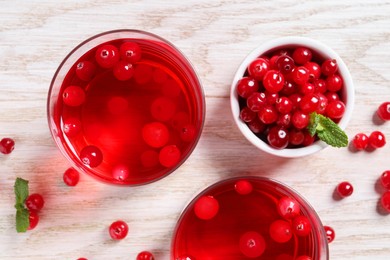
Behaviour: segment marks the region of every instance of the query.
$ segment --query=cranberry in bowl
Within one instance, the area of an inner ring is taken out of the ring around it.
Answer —
[[[75,168],[107,183],[122,185],[137,185],[150,183],[166,176],[179,167],[190,156],[198,141],[204,124],[205,104],[203,90],[199,79],[193,67],[185,57],[173,44],[158,36],[147,32],[135,30],[116,30],[102,33],[87,39],[70,52],[60,65],[52,80],[48,96],[48,119],[51,133],[59,149]]]
[[[283,37],[264,43],[254,50],[247,56],[239,67],[235,75],[231,86],[230,99],[233,117],[241,133],[254,145],[265,152],[277,156],[291,158],[306,156],[317,152],[329,146],[344,147],[348,145],[348,138],[344,131],[351,117],[354,103],[354,88],[351,75],[347,67],[338,54],[329,47],[313,39],[302,37]]]

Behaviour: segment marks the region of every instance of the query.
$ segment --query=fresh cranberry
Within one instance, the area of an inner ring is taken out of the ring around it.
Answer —
[[[96,167],[100,165],[103,160],[103,155],[101,151],[98,147],[92,145],[88,145],[81,150],[80,155],[80,159],[82,162],[84,164],[90,167]]]
[[[172,167],[176,165],[180,160],[181,156],[181,152],[179,148],[175,145],[166,145],[160,150],[159,155],[159,161],[162,166],[167,167]]]
[[[331,75],[326,78],[326,84],[328,91],[336,92],[340,90],[341,89],[343,85],[343,81],[341,77],[339,75],[335,74]]]
[[[324,228],[327,238],[328,243],[331,243],[335,238],[335,232],[333,228],[329,226],[324,226]]]
[[[120,164],[119,164],[115,166],[112,171],[112,177],[117,180],[119,181],[123,181],[127,179],[128,178],[130,174],[130,170],[129,169],[126,165]]]
[[[329,118],[334,119],[339,119],[344,115],[345,109],[345,105],[342,101],[338,100],[339,101],[334,101],[330,102],[326,108],[326,114]]]
[[[109,228],[109,233],[112,239],[116,240],[120,240],[125,238],[127,236],[128,232],[128,227],[127,223],[121,220],[119,220],[112,223]]]
[[[302,112],[305,113],[309,114],[313,112],[317,111],[320,101],[317,95],[312,94],[308,94],[308,95],[303,96],[300,102],[299,107]]]
[[[296,110],[299,106],[299,104],[302,98],[302,95],[297,93],[290,95],[289,98],[292,102],[293,104],[293,110]]]
[[[289,113],[287,114],[280,114],[278,117],[277,122],[276,120],[276,125],[283,127],[289,128],[291,125],[291,114]]]
[[[142,136],[145,143],[152,147],[157,148],[162,147],[167,144],[168,140],[169,142],[170,135],[169,131],[166,125],[160,122],[153,122],[146,124],[142,129]]]
[[[37,212],[33,210],[29,210],[29,227],[26,229],[30,230],[34,229],[37,225],[39,221],[39,216]]]
[[[284,79],[283,74],[275,70],[269,70],[264,76],[263,80],[263,84],[266,90],[271,93],[276,93],[280,91],[283,88],[284,84]]]
[[[389,190],[390,190],[390,170],[387,170],[383,172],[380,178],[380,181],[383,187]]]
[[[241,109],[240,114],[240,119],[244,121],[245,122],[250,122],[254,120],[256,117],[257,115],[258,114],[247,107],[245,107]]]
[[[274,148],[279,149],[283,149],[287,147],[288,146],[289,136],[288,130],[287,130],[283,127],[279,126],[275,126],[271,128],[268,133],[267,138],[268,143]]]
[[[240,180],[236,182],[234,187],[235,187],[236,192],[242,195],[246,195],[252,192],[253,188],[252,184],[249,181],[245,180]]]
[[[265,91],[266,98],[268,106],[269,105],[274,105],[277,101],[279,97],[279,94],[277,93],[271,93],[267,91]]]
[[[248,72],[251,77],[258,81],[259,81],[263,80],[264,76],[269,69],[270,66],[268,61],[263,58],[257,58],[250,63],[248,67]]]
[[[292,116],[292,124],[293,124],[295,128],[299,129],[303,129],[307,127],[309,124],[310,119],[308,114],[303,112],[299,110],[297,111],[295,111]]]
[[[301,130],[298,130],[294,128],[289,131],[289,144],[297,146],[302,144],[304,140],[305,135],[304,134]]]
[[[284,220],[277,220],[273,222],[272,222],[269,230],[271,238],[275,241],[279,243],[285,243],[289,241],[292,237],[293,233],[292,231],[291,224],[288,222]]]
[[[278,59],[280,55],[274,55],[270,58],[269,62],[270,66],[269,67],[270,71],[271,69],[274,70],[278,70],[278,68],[276,64],[276,62]]]
[[[386,192],[382,194],[380,201],[380,203],[383,208],[384,209],[388,212],[390,212],[390,191],[386,191]]]
[[[295,66],[294,60],[289,56],[287,55],[280,55],[276,61],[276,65],[278,69],[282,74],[286,74],[291,73]]]
[[[287,97],[279,97],[275,105],[276,108],[278,112],[282,114],[286,114],[291,112],[293,108],[293,104],[291,100]]]
[[[325,93],[327,91],[326,82],[325,80],[320,78],[321,79],[314,80],[313,83],[315,87],[315,92],[318,93]]]
[[[240,250],[242,254],[249,258],[256,258],[261,256],[264,252],[266,248],[266,243],[263,237],[263,236],[258,233],[253,231],[250,231],[245,233],[240,237],[239,246]]]
[[[337,61],[334,59],[328,59],[324,61],[321,66],[321,71],[323,75],[328,76],[333,74],[336,73],[336,72],[338,68]]]
[[[328,104],[328,100],[325,95],[324,95],[321,93],[316,93],[315,95],[318,97],[319,101],[319,102],[316,112],[319,114],[324,114],[326,113],[326,109]]]
[[[253,133],[257,134],[262,133],[265,129],[265,124],[260,121],[260,118],[259,120],[257,116],[254,120],[248,123],[247,123],[249,128]]]
[[[85,101],[86,97],[85,90],[78,86],[73,86],[73,85],[65,88],[62,96],[64,104],[68,105],[73,107],[82,105]]]
[[[296,217],[295,217],[292,222],[292,228],[294,233],[298,236],[306,236],[310,234],[311,230],[311,224],[309,220],[306,216],[300,215]]]
[[[280,94],[284,95],[285,96],[289,96],[297,92],[297,86],[291,81],[287,80],[286,79],[283,87],[281,91],[280,90]]]
[[[369,141],[369,139],[367,135],[363,133],[359,133],[355,135],[352,141],[353,145],[354,146],[356,150],[363,150],[367,148]]]
[[[91,81],[95,74],[96,68],[95,64],[89,61],[82,61],[77,64],[76,69],[75,71],[78,78],[84,81]]]
[[[152,253],[148,251],[144,251],[140,252],[137,256],[136,260],[154,260],[154,257]]]
[[[134,68],[132,64],[126,61],[120,61],[116,63],[113,68],[113,73],[116,79],[123,81],[129,80],[133,76],[134,72]]]
[[[379,148],[383,147],[386,143],[386,139],[384,134],[382,132],[378,131],[375,131],[371,133],[369,137],[369,145],[374,148]]]
[[[194,207],[194,212],[196,216],[200,219],[204,220],[208,220],[214,218],[217,214],[219,210],[219,204],[217,200],[212,196],[202,196],[195,202]]]
[[[382,120],[390,120],[390,102],[384,102],[378,107],[377,114]]]
[[[89,260],[86,258],[79,258],[76,260]]]
[[[165,97],[159,97],[155,99],[154,99],[151,105],[150,110],[152,116],[157,120],[162,122],[166,122],[173,118],[176,112],[177,107],[175,103],[175,102],[172,101],[172,99]]]
[[[299,47],[295,49],[293,53],[293,58],[296,64],[302,65],[310,61],[312,57],[312,53],[311,50],[305,47]]]
[[[304,68],[305,67],[308,69],[309,73],[309,79],[313,80],[318,79],[320,78],[321,72],[321,68],[319,64],[315,62],[308,62],[304,64]]]
[[[308,82],[310,76],[309,71],[308,69],[303,66],[298,66],[300,67],[296,67],[292,73],[293,73],[293,79],[296,84],[301,85],[306,84],[304,83]]]
[[[4,154],[9,154],[14,150],[15,144],[14,140],[10,138],[2,138],[0,142],[0,152]]]
[[[74,117],[69,117],[71,118],[64,119],[63,128],[63,132],[69,137],[73,137],[77,135],[81,130],[82,129],[81,125],[81,121],[78,118]]]
[[[300,206],[298,202],[294,199],[290,197],[286,196],[280,198],[277,204],[277,210],[280,216],[286,219],[292,219],[299,215],[300,213]]]
[[[266,105],[260,109],[258,113],[258,117],[262,123],[263,122],[265,124],[271,124],[275,122],[278,118],[278,113],[275,107],[274,106]]]
[[[307,82],[302,85],[300,85],[300,92],[304,95],[312,94],[315,93],[315,85],[309,82]]]
[[[325,95],[328,100],[328,102],[336,101],[340,100],[340,99],[339,95],[335,92],[329,92],[325,93]]]
[[[68,168],[64,173],[63,176],[63,180],[66,185],[71,186],[76,186],[78,184],[79,180],[79,173],[76,169],[72,168]]]
[[[97,48],[95,55],[95,59],[98,64],[103,68],[111,68],[119,61],[120,57],[118,49],[114,45],[106,44]]]
[[[351,183],[345,181],[338,184],[336,188],[337,194],[341,197],[348,197],[348,196],[352,195],[353,191],[353,187]]]
[[[237,84],[237,93],[240,97],[244,98],[248,98],[249,96],[259,90],[259,86],[257,82],[254,78],[248,77],[244,77],[238,81]]]
[[[25,202],[26,207],[31,211],[36,211],[36,212],[40,211],[43,207],[44,205],[44,201],[43,197],[39,194],[37,193],[33,193],[35,194],[30,194],[27,198]]]
[[[126,61],[134,64],[140,60],[142,55],[142,51],[140,47],[137,43],[133,42],[125,42],[120,46],[119,50],[120,56],[122,59]]]
[[[303,146],[308,146],[312,144],[315,140],[315,136],[312,136],[308,131],[304,131],[304,139],[302,143]]]
[[[153,150],[147,150],[141,154],[141,162],[144,167],[149,168],[156,166],[159,164],[159,155],[157,151]]]
[[[261,92],[253,92],[247,99],[247,107],[251,109],[252,111],[257,112],[261,110],[261,109],[267,102],[266,98],[265,93]]]

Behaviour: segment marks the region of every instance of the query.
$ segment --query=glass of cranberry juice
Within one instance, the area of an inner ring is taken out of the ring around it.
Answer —
[[[74,167],[97,178],[102,181],[114,184],[133,185],[146,184],[164,177],[180,166],[189,156],[197,144],[203,127],[205,108],[204,94],[199,80],[191,64],[175,46],[158,36],[146,32],[134,30],[119,30],[102,33],[86,40],[74,49],[61,63],[52,80],[48,96],[48,119],[51,133],[58,147]]]
[[[299,259],[314,260],[329,259],[327,238],[322,224],[314,209],[295,191],[281,183],[270,179],[259,177],[240,177],[226,180],[217,183],[204,190],[189,204],[182,214],[177,224],[172,243],[171,254],[171,260],[220,259],[228,260],[251,259],[273,259],[286,260]]]

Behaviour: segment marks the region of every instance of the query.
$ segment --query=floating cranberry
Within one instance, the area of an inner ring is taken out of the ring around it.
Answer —
[[[120,57],[118,49],[114,45],[106,44],[97,48],[95,55],[95,59],[99,66],[103,68],[111,68],[119,61]]]
[[[266,244],[265,240],[262,235],[254,231],[250,231],[245,233],[240,237],[239,246],[241,253],[247,257],[252,258],[260,257],[264,252],[266,248]]]
[[[136,260],[154,260],[154,257],[152,253],[148,251],[144,251],[140,252],[137,256]]]
[[[116,240],[120,240],[125,238],[127,236],[128,232],[128,227],[127,223],[121,220],[119,220],[112,223],[109,228],[109,233],[112,239]]]
[[[280,243],[285,243],[289,241],[292,237],[293,233],[292,231],[291,224],[288,222],[284,220],[277,220],[273,222],[272,223],[270,226],[269,232],[272,239],[277,242]]]
[[[120,164],[119,164],[115,166],[112,171],[112,177],[117,180],[119,181],[123,181],[127,179],[128,178],[130,174],[130,170],[129,169],[126,165]]]
[[[329,226],[324,226],[324,228],[327,238],[328,243],[331,243],[335,238],[335,232],[333,228]]]
[[[76,69],[75,71],[78,78],[86,82],[91,81],[94,76],[96,71],[96,67],[95,64],[89,61],[82,61],[77,64]]]
[[[37,212],[33,210],[29,210],[29,227],[26,229],[30,230],[34,229],[37,225],[39,221],[39,216]]]
[[[124,60],[133,64],[137,62],[141,59],[142,55],[142,51],[140,47],[137,43],[133,42],[124,42],[120,47],[119,51],[120,53],[120,57]]]
[[[246,195],[251,193],[253,189],[253,187],[251,183],[249,181],[245,180],[240,180],[236,182],[234,187],[235,187],[236,192],[241,195]]]
[[[72,168],[68,168],[64,173],[63,176],[63,180],[66,185],[71,186],[76,186],[78,184],[79,180],[79,173],[76,169]]]
[[[311,230],[311,225],[310,220],[305,216],[302,215],[295,217],[292,222],[292,228],[294,233],[298,236],[306,236],[310,234]]]
[[[43,197],[39,194],[37,193],[33,193],[28,196],[25,202],[26,207],[31,211],[36,211],[36,212],[40,211],[43,207],[44,205],[44,201]]]
[[[165,124],[158,122],[153,122],[145,125],[142,129],[142,136],[144,141],[150,146],[156,148],[162,147],[167,144],[168,140],[169,142],[170,135],[169,131]]]
[[[354,146],[356,150],[363,150],[367,148],[369,141],[369,139],[367,135],[363,133],[359,133],[355,135],[352,141],[353,145]]]
[[[344,182],[339,183],[336,188],[336,191],[339,196],[343,198],[352,195],[354,189],[353,188],[352,184],[348,182],[344,181]]]
[[[85,101],[86,97],[85,90],[78,86],[73,86],[73,85],[65,88],[62,96],[64,104],[74,107],[82,105]]]
[[[4,154],[9,154],[14,150],[15,144],[14,140],[11,138],[2,138],[0,142],[0,152]]]
[[[380,177],[380,182],[384,188],[390,190],[390,170],[387,170],[383,172]]]
[[[382,132],[378,131],[374,131],[370,134],[369,139],[369,146],[373,147],[374,148],[379,148],[383,147],[386,143],[386,139],[384,134]]]
[[[277,210],[280,216],[286,219],[292,219],[299,215],[300,213],[300,206],[298,202],[294,199],[290,197],[286,196],[280,198],[277,204]]]
[[[82,129],[81,125],[81,121],[78,118],[74,117],[69,117],[71,118],[64,119],[63,128],[63,132],[69,137],[73,137],[77,135],[81,130]]]
[[[82,162],[84,164],[92,168],[95,167],[99,166],[103,160],[103,155],[101,151],[98,147],[92,145],[88,145],[81,150],[80,155],[80,159]]]
[[[257,82],[254,78],[248,77],[242,77],[237,83],[237,92],[240,97],[244,98],[248,98],[249,96],[259,90],[259,86]]]
[[[248,67],[248,72],[251,77],[258,81],[259,81],[263,80],[264,76],[269,69],[270,66],[268,61],[262,58],[257,58],[250,63]]]
[[[168,146],[164,146],[160,151],[159,156],[159,161],[162,166],[167,167],[172,167],[179,163],[181,156],[181,152],[179,148],[175,145],[166,145]]]
[[[383,120],[390,120],[390,102],[384,102],[378,107],[377,111],[377,115]]]
[[[185,142],[191,142],[195,140],[196,134],[196,129],[194,125],[190,124],[186,124],[181,128],[180,135],[180,139]]]
[[[217,200],[212,196],[202,196],[195,202],[194,207],[194,212],[196,216],[200,219],[205,220],[209,220],[215,217],[217,214],[219,210],[219,204]]]
[[[134,74],[134,68],[132,64],[126,61],[120,61],[116,63],[113,68],[113,73],[116,79],[120,80],[121,81],[126,81],[130,79],[131,79]]]

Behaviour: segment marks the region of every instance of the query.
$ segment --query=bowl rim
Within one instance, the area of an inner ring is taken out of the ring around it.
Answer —
[[[300,148],[293,148],[277,149],[273,148],[256,136],[249,128],[239,117],[240,110],[238,101],[239,99],[236,90],[236,85],[239,79],[241,79],[245,72],[250,62],[267,52],[277,49],[283,46],[303,46],[308,47],[320,55],[328,58],[332,58],[337,61],[339,73],[343,79],[344,84],[343,87],[345,105],[346,105],[344,114],[338,123],[341,129],[345,130],[351,118],[354,105],[354,101],[355,97],[354,88],[352,77],[346,65],[340,56],[330,47],[312,38],[297,36],[286,36],[267,41],[256,48],[246,56],[238,68],[235,74],[231,85],[230,94],[230,105],[234,120],[239,129],[248,141],[258,148],[270,154],[281,157],[294,158],[310,155],[315,153],[329,146],[324,142],[319,140],[309,146]]]

